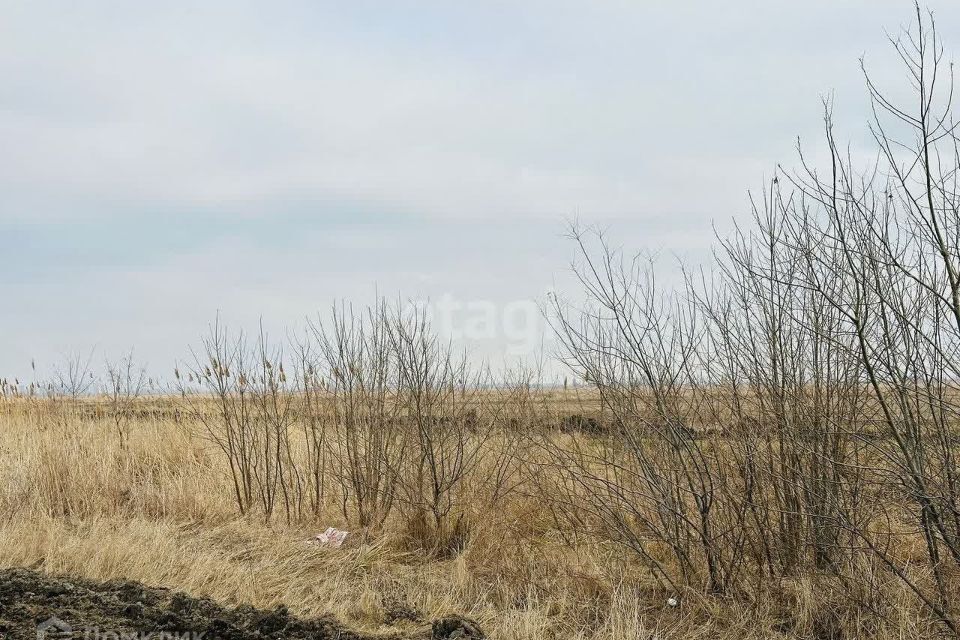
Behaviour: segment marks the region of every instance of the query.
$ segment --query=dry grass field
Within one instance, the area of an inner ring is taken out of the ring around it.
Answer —
[[[600,638],[689,635],[698,610],[712,606],[708,601],[673,611],[663,605],[666,595],[654,592],[639,600],[635,595],[649,586],[617,561],[618,550],[601,546],[564,544],[552,533],[548,515],[534,497],[518,498],[489,509],[479,494],[470,510],[474,521],[469,544],[453,558],[434,559],[410,549],[400,521],[388,521],[377,531],[361,532],[341,550],[309,546],[306,540],[329,524],[355,530],[333,502],[320,514],[293,523],[265,522],[260,514],[238,515],[232,499],[225,462],[194,422],[170,418],[176,402],[163,399],[148,403],[160,415],[137,418],[130,426],[130,440],[122,445],[110,416],[97,417],[94,401],[52,417],[46,403],[19,401],[2,404],[0,452],[0,563],[102,580],[120,578],[176,588],[228,602],[270,607],[281,602],[300,615],[334,614],[353,625],[370,630],[403,627],[402,612],[409,611],[428,618],[454,612],[477,618],[493,638],[585,637]],[[716,622],[700,630],[712,638]],[[742,624],[734,617],[722,626]]]
[[[415,627],[416,621],[456,613],[478,620],[489,637],[507,639],[578,638],[590,639],[687,638],[857,637],[869,632],[884,637],[935,637],[936,630],[906,588],[894,586],[884,621],[866,615],[847,599],[849,586],[825,573],[807,572],[715,594],[705,593],[698,584],[666,589],[622,542],[592,534],[586,521],[580,534],[554,512],[564,499],[545,495],[542,443],[546,438],[568,451],[602,446],[603,436],[562,431],[563,417],[578,413],[599,416],[596,394],[571,391],[484,393],[479,401],[499,418],[496,435],[484,439],[482,446],[509,453],[510,489],[494,497],[493,470],[478,468],[468,478],[458,506],[466,519],[464,543],[451,553],[423,547],[424,538],[403,508],[394,509],[382,523],[364,528],[345,517],[336,486],[317,512],[289,518],[277,513],[267,522],[261,510],[239,515],[225,458],[193,413],[214,410],[209,399],[155,398],[137,401],[122,439],[107,399],[9,399],[0,403],[0,564],[98,580],[125,579],[182,590],[230,604],[249,603],[266,609],[282,603],[301,616],[332,614],[362,631],[390,631]],[[340,549],[316,547],[306,541],[329,524],[353,532]],[[666,563],[671,556],[651,537],[648,549]],[[513,429],[526,437],[509,437],[502,429]]]

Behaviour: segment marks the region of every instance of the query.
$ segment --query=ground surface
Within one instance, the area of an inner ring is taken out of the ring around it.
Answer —
[[[451,639],[471,640],[484,637],[475,624],[465,619],[453,617],[437,620],[415,631],[386,635],[365,634],[348,629],[334,618],[299,619],[289,614],[284,606],[262,611],[249,606],[226,608],[207,598],[194,598],[180,592],[148,587],[136,582],[118,581],[99,583],[77,579],[52,577],[24,569],[0,569],[0,637],[12,639],[35,639],[42,633],[47,640],[55,638],[144,638],[147,633],[151,639],[170,637],[163,632],[188,640],[238,640],[280,638],[359,640],[392,638],[397,639]],[[64,631],[54,617],[70,627],[72,634]],[[38,631],[38,627],[48,621],[47,627]]]

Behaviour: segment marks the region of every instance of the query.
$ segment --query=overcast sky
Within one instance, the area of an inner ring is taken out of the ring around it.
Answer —
[[[167,374],[219,311],[231,325],[253,327],[260,317],[276,332],[328,307],[338,297],[362,303],[380,293],[472,304],[522,323],[524,304],[563,284],[574,247],[562,236],[570,219],[603,226],[624,249],[706,256],[714,231],[748,212],[748,189],[759,189],[778,163],[792,165],[797,136],[816,148],[821,124],[821,96],[833,92],[844,139],[864,143],[865,95],[858,60],[862,54],[883,80],[897,77],[885,34],[911,19],[912,7],[903,0],[738,1],[428,2],[0,2],[0,375],[24,375],[34,357],[42,368],[70,352],[97,349],[97,362],[131,348],[158,373]],[[955,2],[933,1],[946,47],[960,46],[960,9]],[[476,348],[494,360],[515,337],[499,334]]]

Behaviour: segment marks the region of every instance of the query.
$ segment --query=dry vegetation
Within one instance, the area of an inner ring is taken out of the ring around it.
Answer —
[[[220,601],[270,608],[281,602],[301,616],[333,613],[349,624],[370,631],[416,627],[416,617],[428,619],[455,612],[475,618],[495,638],[558,638],[715,637],[720,633],[748,637],[812,633],[822,622],[825,608],[844,600],[836,580],[811,574],[754,585],[738,595],[706,593],[698,581],[665,588],[644,562],[601,529],[570,527],[570,495],[551,484],[560,479],[551,456],[564,452],[602,451],[609,443],[606,437],[560,431],[572,406],[601,420],[594,394],[513,391],[508,394],[487,392],[477,406],[491,408],[503,421],[496,436],[484,437],[485,461],[467,474],[448,522],[459,524],[439,533],[420,503],[404,497],[416,487],[396,487],[396,506],[367,527],[359,525],[359,505],[334,447],[325,473],[324,500],[316,512],[305,496],[302,511],[288,518],[281,508],[269,520],[259,502],[240,515],[228,462],[195,413],[218,414],[213,400],[144,399],[135,403],[128,436],[118,434],[109,400],[52,401],[48,398],[9,400],[2,407],[0,565],[28,567],[96,579],[130,579],[211,596]],[[358,538],[339,550],[306,545],[306,540],[329,523],[351,529]],[[927,616],[901,591],[897,628],[929,630]],[[660,561],[681,570],[657,535],[646,546]],[[294,431],[293,460],[305,470],[309,449]],[[460,531],[455,548],[451,546],[449,530]],[[676,609],[666,605],[669,596],[682,600]],[[500,428],[528,437],[504,435]],[[584,516],[594,508],[585,502]]]
[[[282,601],[299,615],[334,614],[366,630],[398,627],[451,612],[476,618],[493,638],[935,637],[957,633],[960,622],[960,471],[957,466],[960,356],[960,148],[951,117],[952,84],[932,22],[918,10],[916,25],[893,43],[916,95],[901,107],[868,80],[877,157],[864,171],[835,142],[829,108],[826,113],[827,169],[778,174],[755,205],[753,224],[721,242],[713,275],[689,274],[680,290],[661,290],[645,262],[625,259],[591,234],[575,231],[587,304],[574,307],[555,297],[548,312],[568,365],[586,385],[563,391],[537,387],[535,373],[492,378],[432,334],[427,320],[382,303],[361,312],[341,307],[286,344],[232,333],[217,323],[164,395],[145,395],[151,384],[129,358],[95,380],[84,360],[75,359],[47,384],[3,383],[0,421],[0,562],[96,578],[130,578],[266,608]],[[305,539],[329,524],[352,530],[351,543],[339,550],[308,546]]]

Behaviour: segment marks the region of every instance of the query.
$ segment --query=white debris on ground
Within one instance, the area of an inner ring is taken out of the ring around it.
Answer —
[[[348,531],[338,529],[333,527],[329,527],[322,533],[318,534],[311,539],[308,543],[318,546],[332,548],[340,548],[343,544],[349,535]]]
[[[667,599],[666,603],[670,608],[676,607],[680,604],[678,599],[674,597],[671,597]]]

